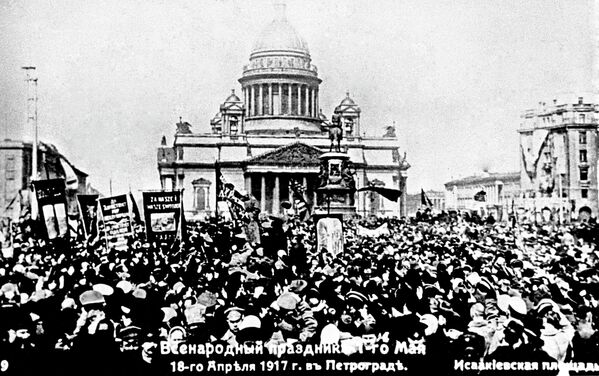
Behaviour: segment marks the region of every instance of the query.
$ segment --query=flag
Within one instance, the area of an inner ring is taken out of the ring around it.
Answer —
[[[475,201],[484,202],[486,201],[486,192],[483,190],[481,190],[474,195],[474,199]]]
[[[400,190],[388,188],[371,186],[366,186],[368,187],[363,187],[358,189],[357,192],[364,191],[370,191],[375,192],[379,194],[388,200],[396,202],[399,198],[400,197],[402,192]]]
[[[421,205],[429,207],[432,207],[433,205],[432,201],[430,200],[422,188],[421,191]]]
[[[84,233],[85,237],[94,236],[97,234],[98,206],[97,200],[99,196],[97,194],[89,195],[81,195],[77,194],[77,201],[79,208],[80,219],[83,224]]]
[[[65,175],[66,185],[67,189],[72,190],[77,190],[78,188],[78,179],[76,174],[71,166],[64,158],[60,158],[60,163]]]
[[[293,193],[294,197],[294,204],[295,210],[299,218],[303,221],[307,220],[310,216],[310,209],[306,200],[304,196],[306,189],[300,182],[295,179],[290,179],[289,183],[289,187]]]
[[[138,224],[141,223],[141,217],[138,206],[133,195],[131,191],[129,191],[129,198],[131,202],[132,220],[134,224]]]
[[[45,226],[46,234],[48,240],[54,240],[58,238],[64,238],[68,240],[69,236],[68,221],[66,206],[65,179],[50,179],[48,180],[40,180],[32,182],[34,189],[39,212],[42,222]]]

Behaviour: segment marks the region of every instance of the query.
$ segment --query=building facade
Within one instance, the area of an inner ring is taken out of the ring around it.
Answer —
[[[536,109],[527,110],[522,116],[523,121],[519,130],[520,138],[520,146],[521,212],[553,217],[557,220],[566,221],[578,219],[584,220],[596,216],[598,211],[597,174],[598,150],[597,127],[599,116],[599,105],[579,96],[577,100],[565,102],[554,100],[552,104],[540,103]]]
[[[484,217],[491,215],[497,220],[506,220],[511,213],[515,212],[518,199],[520,192],[520,172],[496,173],[485,172],[481,174],[455,180],[445,183],[445,206],[447,210],[475,212],[480,216]]]
[[[409,194],[407,197],[407,215],[411,217],[415,216],[418,210],[424,211],[427,207],[431,209],[433,213],[437,214],[445,210],[445,191],[429,190],[425,192],[425,193],[428,198],[431,202],[432,206],[422,205],[422,200],[421,193]]]
[[[251,51],[249,62],[242,70],[240,96],[233,89],[211,121],[211,133],[194,133],[188,123],[179,121],[172,146],[166,145],[165,138],[158,152],[158,169],[162,189],[184,189],[184,205],[187,216],[200,218],[214,212],[216,203],[215,167],[217,163],[224,179],[240,190],[251,194],[258,200],[264,212],[279,213],[281,202],[294,199],[288,183],[295,179],[306,188],[306,197],[310,205],[315,203],[320,165],[319,156],[331,148],[327,130],[329,122],[319,105],[320,80],[317,68],[313,65],[307,44],[286,19],[283,5],[278,5],[277,16],[261,33]],[[355,167],[356,186],[376,185],[406,191],[408,163],[398,148],[398,141],[393,128],[380,137],[365,137],[360,119],[361,109],[348,93],[332,113],[340,117],[343,128],[342,146],[349,155]],[[395,203],[379,198],[374,199],[366,192],[358,192],[355,198],[357,213],[363,215],[406,216],[406,201],[405,196]]]
[[[22,192],[30,187],[32,174],[32,144],[27,142],[6,139],[0,142],[0,182],[0,203],[2,210],[0,217],[16,220],[19,218]],[[63,155],[53,145],[40,142],[38,152],[38,176],[42,179],[50,179],[61,178],[70,179],[67,191],[69,199],[69,213],[77,212],[74,196],[78,193],[82,194],[87,192],[88,188],[87,181],[89,175],[78,169]]]

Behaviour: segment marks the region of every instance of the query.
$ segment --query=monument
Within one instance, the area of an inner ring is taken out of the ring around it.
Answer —
[[[316,211],[322,214],[331,215],[342,215],[344,219],[352,218],[356,215],[355,198],[356,186],[354,176],[356,172],[355,168],[347,152],[341,149],[342,129],[339,116],[333,115],[331,124],[328,130],[331,143],[329,152],[324,153],[319,156],[320,162],[319,185],[316,189],[317,197],[317,206]]]

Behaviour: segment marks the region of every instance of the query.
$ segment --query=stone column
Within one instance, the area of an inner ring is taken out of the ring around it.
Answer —
[[[305,88],[304,93],[304,101],[303,105],[304,115],[309,116],[309,109],[308,111],[309,105],[309,89],[307,85],[303,88]]]
[[[259,86],[258,111],[258,115],[262,115],[264,114],[263,97],[263,86],[261,83]]]
[[[288,93],[287,111],[286,113],[290,115],[292,113],[291,109],[292,105],[292,86],[289,82],[288,87]]]
[[[280,210],[280,195],[279,176],[275,174],[275,180],[273,194],[273,206],[272,210],[273,214],[278,214]]]
[[[254,100],[255,90],[253,85],[252,85],[250,86],[249,87],[249,116],[253,116],[255,113],[255,108],[254,104],[255,104]]]
[[[283,97],[282,88],[282,84],[280,83],[278,83],[278,97],[279,105],[278,110],[279,108],[279,113],[274,115],[280,115],[283,113],[282,104],[282,95]]]
[[[264,212],[266,208],[266,181],[265,176],[263,173],[261,176],[261,188],[260,207],[261,211]]]
[[[297,86],[297,114],[300,115],[301,115],[301,86],[299,83]]]
[[[245,189],[248,193],[250,195],[252,194],[251,189],[251,175],[247,174],[245,178]]]
[[[315,112],[315,116],[318,116],[319,114],[318,91],[317,87],[316,89],[315,87],[314,94],[314,100]]]
[[[269,111],[269,115],[273,115],[274,114],[273,105],[273,96],[272,83],[268,85],[268,89],[269,89],[268,93]]]

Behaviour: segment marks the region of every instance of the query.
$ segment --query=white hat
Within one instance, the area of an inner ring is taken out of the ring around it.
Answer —
[[[339,343],[340,337],[340,332],[338,328],[333,324],[330,323],[323,328],[320,335],[320,343],[323,344],[334,344]]]
[[[93,290],[94,290],[101,293],[104,296],[110,296],[114,293],[114,289],[110,286],[105,284],[99,283],[101,284],[96,284],[93,286]]]

